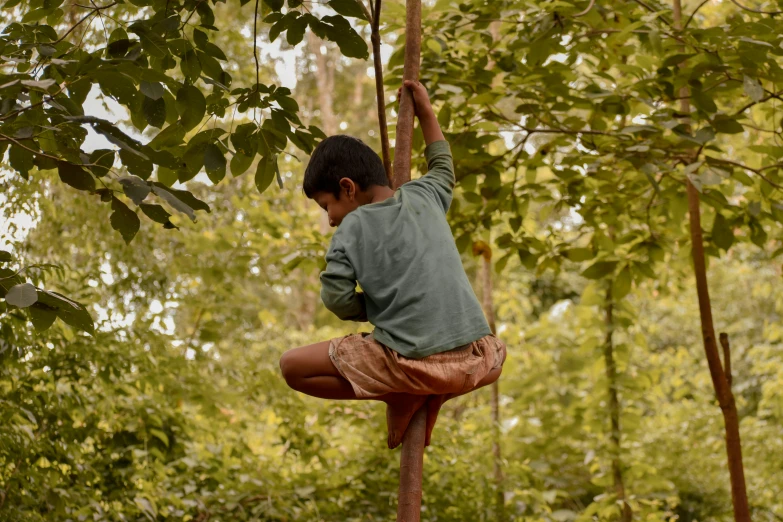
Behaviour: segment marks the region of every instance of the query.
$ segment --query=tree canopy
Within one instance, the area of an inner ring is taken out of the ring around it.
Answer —
[[[316,303],[317,278],[329,237],[318,225],[320,210],[300,193],[306,156],[327,131],[355,134],[381,151],[369,52],[373,6],[353,0],[224,2],[163,0],[104,3],[49,0],[8,0],[0,36],[0,201],[7,224],[0,231],[0,519],[9,520],[389,520],[395,509],[397,456],[383,446],[384,419],[375,404],[310,400],[287,389],[276,368],[282,351],[353,331]],[[692,263],[686,186],[697,188],[716,326],[731,336],[733,388],[738,410],[752,518],[771,522],[782,518],[783,350],[781,271],[783,208],[783,89],[783,3],[635,1],[609,5],[586,1],[435,1],[424,3],[421,75],[453,152],[458,182],[449,219],[468,274],[482,291],[480,252],[490,252],[498,333],[510,347],[501,382],[499,430],[492,430],[488,389],[447,404],[426,457],[422,520],[623,520],[625,507],[644,520],[730,520],[732,509],[720,413],[704,359]],[[404,3],[387,1],[380,16],[390,137],[394,146],[395,97],[402,75]],[[295,58],[295,87],[282,87],[283,53]],[[419,131],[414,136],[414,176],[426,173]],[[493,473],[492,443],[502,446],[502,481]]]

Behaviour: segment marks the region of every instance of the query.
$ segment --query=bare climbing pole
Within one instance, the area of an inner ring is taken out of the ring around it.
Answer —
[[[403,438],[400,462],[400,477],[398,495],[398,505],[397,522],[419,522],[421,508],[423,460],[426,424],[426,405],[414,414]],[[393,185],[395,189],[410,180],[412,144],[414,120],[414,108],[412,94],[404,87],[401,92],[395,142],[395,152],[393,166]],[[406,35],[403,80],[417,80],[419,74],[421,43],[421,0],[406,0]]]

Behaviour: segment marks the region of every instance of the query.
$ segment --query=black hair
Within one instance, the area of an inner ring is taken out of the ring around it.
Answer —
[[[357,184],[363,191],[373,185],[390,186],[382,161],[375,151],[359,139],[348,135],[333,135],[321,141],[312,154],[304,175],[303,189],[307,198],[313,198],[316,193],[323,192],[331,193],[339,200],[340,188],[339,181],[343,178],[349,178]]]

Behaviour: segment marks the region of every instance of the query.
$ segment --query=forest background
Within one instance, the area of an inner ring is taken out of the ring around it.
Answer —
[[[5,27],[0,35],[0,125],[2,233],[0,264],[0,520],[391,521],[396,509],[398,453],[385,449],[383,408],[377,404],[321,401],[295,394],[281,380],[276,362],[286,349],[367,328],[337,321],[318,303],[318,275],[330,234],[317,207],[300,192],[308,152],[322,135],[349,132],[381,151],[368,8],[349,0],[236,2],[134,0],[101,5],[55,0],[8,0],[2,10]],[[423,521],[543,520],[731,520],[732,509],[723,424],[704,354],[691,255],[686,184],[698,188],[716,327],[731,337],[733,390],[737,402],[750,510],[754,520],[783,521],[783,343],[781,271],[783,26],[778,19],[783,3],[692,2],[450,1],[424,2],[421,74],[453,150],[459,183],[449,218],[468,273],[510,351],[496,399],[489,388],[447,403],[425,457]],[[397,91],[402,71],[404,3],[389,0],[379,18],[392,147]],[[424,173],[421,135],[414,136],[414,177]]]

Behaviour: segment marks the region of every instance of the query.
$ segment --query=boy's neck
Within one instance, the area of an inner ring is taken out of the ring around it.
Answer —
[[[377,185],[369,186],[365,192],[364,190],[360,198],[360,205],[382,202],[394,196],[395,191],[389,187]]]

